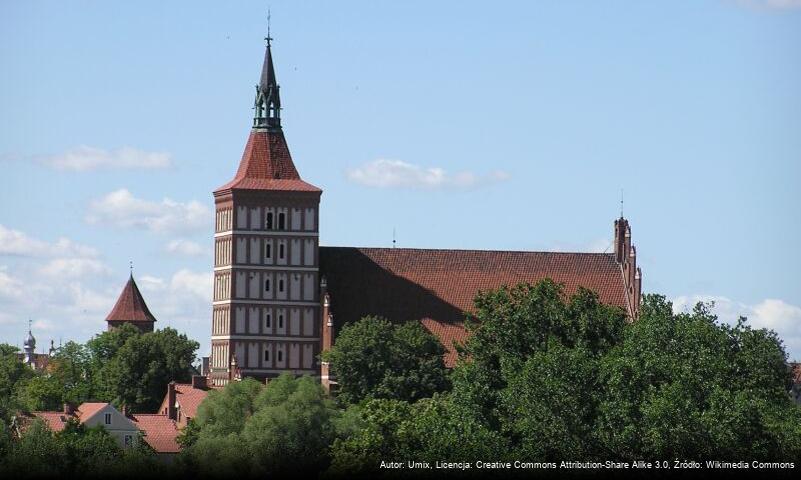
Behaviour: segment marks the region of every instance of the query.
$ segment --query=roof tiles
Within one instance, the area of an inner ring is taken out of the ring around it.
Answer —
[[[320,247],[320,273],[326,277],[331,298],[336,331],[346,323],[354,322],[366,315],[380,315],[394,322],[421,320],[424,326],[437,336],[448,351],[444,360],[449,367],[455,364],[457,356],[453,343],[462,343],[468,338],[464,326],[464,313],[472,311],[474,298],[478,292],[498,288],[504,285],[512,286],[522,282],[534,283],[547,277],[564,284],[566,294],[571,295],[581,286],[596,291],[604,303],[625,307],[625,289],[620,269],[612,254],[580,253],[410,249],[332,247]]]
[[[112,310],[106,318],[106,321],[148,322],[155,322],[156,320],[149,310],[132,276],[125,286]]]
[[[232,189],[243,189],[320,192],[320,189],[302,180],[294,165],[282,130],[267,130],[253,129],[250,134],[236,175],[231,181],[215,190],[217,192]]]

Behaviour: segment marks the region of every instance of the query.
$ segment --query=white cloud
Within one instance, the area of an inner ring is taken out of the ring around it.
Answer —
[[[756,304],[751,305],[735,301],[724,296],[704,295],[690,295],[673,298],[673,307],[675,312],[683,312],[690,311],[694,305],[700,302],[715,302],[714,312],[723,323],[735,324],[740,315],[747,317],[751,326],[755,328],[767,328],[775,331],[783,341],[790,358],[801,360],[801,307],[789,304],[779,299],[766,299]]]
[[[52,243],[33,238],[22,232],[8,228],[0,223],[0,255],[9,255],[35,257],[51,257],[62,256],[85,257],[96,257],[98,252],[94,249],[83,245],[77,244],[66,238],[59,238],[56,242]]]
[[[411,188],[430,189],[453,188],[473,188],[506,180],[510,177],[506,172],[498,171],[483,175],[479,175],[468,171],[449,174],[444,169],[436,167],[424,167],[398,160],[378,159],[347,171],[346,175],[349,180],[367,186],[382,188]]]
[[[79,258],[59,258],[50,261],[39,270],[41,274],[49,278],[76,278],[80,279],[89,275],[105,275],[110,273],[110,269],[105,264],[100,261],[95,259]]]
[[[166,198],[159,202],[136,198],[128,189],[118,189],[91,203],[86,218],[87,222],[94,224],[109,225],[125,228],[138,228],[160,233],[173,232],[186,232],[210,228],[213,221],[213,215],[210,209],[202,203],[195,201],[182,203]]]
[[[170,288],[173,293],[185,293],[194,296],[198,299],[211,303],[212,299],[213,285],[213,273],[209,272],[193,272],[185,269],[181,269],[172,276],[170,283]]]
[[[128,146],[109,151],[99,148],[87,146],[79,146],[63,153],[54,155],[46,155],[34,157],[38,162],[59,170],[86,171],[105,169],[155,169],[166,168],[171,165],[171,159],[169,154],[161,152],[148,152]]]
[[[173,253],[188,256],[201,256],[207,254],[207,249],[195,242],[184,239],[176,239],[171,241],[166,245],[166,249],[169,253]]]
[[[15,299],[21,298],[24,292],[23,283],[18,279],[8,274],[6,266],[0,266],[0,298]]]

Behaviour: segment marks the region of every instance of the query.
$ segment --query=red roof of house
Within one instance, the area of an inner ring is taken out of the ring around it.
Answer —
[[[208,394],[208,390],[193,388],[191,384],[175,384],[176,396],[176,402],[180,405],[182,415],[191,418],[195,418],[200,403],[205,399]]]
[[[66,422],[71,418],[75,417],[72,415],[68,415],[62,412],[52,411],[33,411],[30,415],[42,419],[53,432],[58,432],[64,429]]]
[[[155,322],[156,320],[149,310],[132,276],[131,275],[112,310],[106,318],[106,321],[148,322]]]
[[[129,417],[134,423],[144,434],[144,439],[157,453],[176,453],[180,451],[180,447],[176,440],[179,432],[175,422],[163,414],[136,414]]]
[[[547,277],[564,284],[566,295],[572,295],[580,285],[597,292],[602,302],[625,308],[625,290],[622,274],[613,254],[584,253],[489,251],[335,247],[320,247],[320,274],[327,279],[336,331],[344,324],[356,321],[366,315],[380,315],[394,322],[418,320],[438,337],[448,352],[445,358],[447,366],[454,366],[457,356],[453,342],[462,343],[468,338],[463,324],[464,313],[472,311],[474,298],[478,292],[498,288],[503,285],[512,286],[522,282],[534,283]]]
[[[86,421],[103,408],[109,404],[106,402],[85,402],[76,408],[73,414],[67,414],[62,411],[37,411],[31,412],[32,415],[45,421],[49,428],[55,432],[63,430],[67,421],[71,418],[75,418],[82,423]]]
[[[320,189],[302,180],[294,165],[282,129],[272,130],[253,129],[250,134],[237,172],[234,178],[229,182],[215,190],[215,193],[230,189],[268,190],[289,191],[322,192]]]
[[[109,404],[108,402],[85,402],[78,407],[75,412],[76,417],[82,422],[86,421],[98,412]]]

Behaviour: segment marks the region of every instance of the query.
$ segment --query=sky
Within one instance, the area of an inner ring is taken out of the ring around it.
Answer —
[[[699,301],[714,301],[722,322],[748,315],[752,325],[777,330],[792,358],[801,359],[801,214],[801,0],[730,0],[466,2],[426,1],[298,2],[270,1],[274,59],[282,97],[282,123],[297,168],[305,180],[322,188],[320,239],[322,245],[391,247],[394,230],[399,247],[515,250],[609,251],[622,194],[624,215],[630,220],[645,292],[665,295],[679,312]],[[67,340],[84,341],[106,328],[104,320],[129,276],[129,261],[159,328],[174,327],[200,342],[200,355],[209,353],[212,290],[213,190],[234,176],[252,121],[254,88],[262,66],[268,2],[189,2],[1,1],[0,14],[0,341],[21,346],[31,318],[38,351]]]

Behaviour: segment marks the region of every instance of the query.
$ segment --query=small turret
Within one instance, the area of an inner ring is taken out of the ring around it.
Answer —
[[[36,342],[35,338],[32,334],[31,327],[32,322],[29,318],[29,328],[27,337],[23,343],[24,359],[24,363],[32,367],[35,365],[35,350]]]

